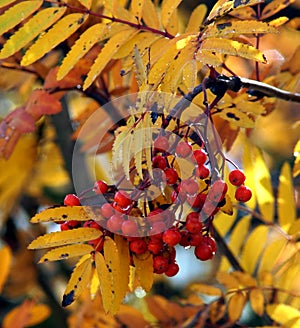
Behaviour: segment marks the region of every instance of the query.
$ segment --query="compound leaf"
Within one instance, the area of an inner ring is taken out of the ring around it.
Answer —
[[[39,261],[39,263],[68,259],[73,257],[77,257],[85,255],[94,251],[93,247],[87,244],[77,244],[73,245],[69,245],[60,247],[58,247],[47,252]]]
[[[39,0],[35,1],[23,1],[8,9],[0,16],[0,35],[1,35],[8,31],[20,23],[28,17],[37,10],[38,10],[41,5],[42,5],[43,1]]]
[[[86,254],[88,255],[83,256],[76,266],[72,273],[71,277],[64,293],[62,302],[62,306],[67,306],[74,302],[81,294],[91,280],[92,274],[92,267],[91,254]]]
[[[45,30],[57,21],[65,12],[66,8],[55,8],[47,8],[39,12],[23,25],[18,31],[14,33],[4,45],[0,53],[0,59],[8,57],[14,54],[26,45],[35,38],[43,31]]]
[[[29,244],[28,249],[37,249],[55,247],[70,244],[83,242],[93,240],[98,238],[103,234],[99,229],[83,227],[58,232],[54,232],[40,236],[34,240]]]
[[[46,33],[41,35],[38,39],[26,52],[21,61],[21,65],[27,66],[33,63],[39,59],[52,49],[65,40],[71,35],[84,23],[88,16],[83,14],[73,13],[75,14],[70,14],[64,17],[60,20]]]

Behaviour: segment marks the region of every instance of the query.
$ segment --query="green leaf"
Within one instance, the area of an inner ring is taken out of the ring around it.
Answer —
[[[83,242],[93,240],[98,238],[103,235],[99,229],[83,227],[58,232],[54,232],[40,236],[34,240],[29,244],[28,249],[38,249],[54,247],[70,244]]]
[[[16,32],[11,36],[9,40],[5,43],[0,53],[0,59],[8,57],[12,55],[22,48],[31,41],[43,31],[53,24],[65,13],[66,9],[65,7],[59,8],[54,7],[45,9],[39,12],[28,21]]]
[[[39,0],[35,1],[23,1],[10,8],[3,13],[0,17],[0,35],[2,35],[6,32],[20,23],[28,17],[34,12],[39,9],[43,2],[42,0]]]
[[[47,32],[41,35],[38,39],[26,52],[23,58],[20,65],[27,66],[33,63],[42,57],[48,52],[59,44],[65,40],[71,35],[84,23],[88,16],[81,14],[76,13],[65,16],[61,19]]]

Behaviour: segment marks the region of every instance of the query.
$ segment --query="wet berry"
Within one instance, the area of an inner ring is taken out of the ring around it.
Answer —
[[[122,190],[121,191],[117,191],[114,197],[114,200],[118,206],[122,208],[126,208],[130,205],[132,204],[132,200],[130,199],[130,195],[126,192]]]
[[[129,245],[130,249],[130,251],[138,255],[144,254],[147,250],[147,245],[144,239],[136,239],[138,240],[131,241]]]
[[[153,259],[153,268],[155,273],[160,274],[161,274],[167,271],[169,266],[169,263],[167,258],[163,256],[155,256]]]
[[[245,181],[246,177],[244,173],[240,170],[236,169],[236,170],[231,171],[229,175],[229,180],[232,185],[237,186],[241,186]]]
[[[200,167],[204,165],[207,160],[207,156],[205,152],[201,149],[196,149],[198,150],[194,150],[193,153],[194,159],[195,159],[198,166]]]
[[[251,189],[245,186],[241,186],[237,188],[235,193],[235,197],[238,201],[242,202],[246,202],[250,200],[252,196],[252,194]]]
[[[102,180],[101,180],[94,182],[94,186],[93,191],[97,194],[104,194],[108,191],[108,187],[107,183]]]
[[[64,199],[64,205],[69,206],[78,206],[80,205],[80,201],[78,197],[74,194],[67,194]]]
[[[179,142],[176,147],[175,151],[177,156],[185,158],[191,155],[192,153],[192,148],[190,144],[186,142]]]
[[[169,264],[167,270],[165,271],[165,275],[169,277],[172,277],[176,275],[179,271],[179,267],[177,263],[173,262]]]
[[[166,176],[166,178],[167,184],[172,185],[176,183],[178,179],[178,175],[175,169],[172,168],[168,168],[164,170],[164,172]]]
[[[171,228],[171,229],[166,230],[163,234],[163,241],[167,244],[171,246],[175,246],[176,245],[180,242],[181,236],[180,232],[177,230]]]

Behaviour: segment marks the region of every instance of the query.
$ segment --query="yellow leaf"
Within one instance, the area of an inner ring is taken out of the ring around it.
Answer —
[[[69,72],[82,57],[98,42],[102,41],[109,37],[111,32],[110,25],[108,24],[95,24],[82,33],[79,38],[72,47],[64,59],[58,71],[57,75],[57,79],[59,80],[69,73]]]
[[[289,18],[284,16],[285,17],[281,17],[274,19],[271,21],[269,23],[270,26],[276,27],[276,28],[281,26],[289,21]]]
[[[269,228],[266,226],[261,225],[255,228],[247,239],[242,253],[241,260],[242,266],[245,270],[251,274],[253,273],[256,268],[257,267],[259,258],[266,244]]]
[[[239,287],[239,283],[237,279],[228,273],[227,272],[223,272],[219,271],[217,274],[217,280],[229,290],[233,289],[237,289]]]
[[[294,237],[298,235],[300,235],[300,220],[299,218],[295,221],[294,222],[290,227],[288,233],[289,234]]]
[[[266,306],[266,310],[268,314],[271,318],[272,319],[278,323],[285,325],[288,321],[295,319],[300,317],[300,311],[288,305],[284,304],[270,304]]]
[[[146,25],[150,27],[152,27],[156,29],[160,29],[160,21],[158,15],[157,10],[152,0],[144,0],[143,11],[143,19]]]
[[[186,28],[185,32],[188,33],[198,33],[203,22],[207,12],[207,8],[204,4],[200,4],[194,9],[190,16],[189,21]]]
[[[167,29],[167,27],[170,21],[171,17],[176,9],[182,1],[183,0],[164,0],[162,3],[161,15],[162,23],[163,27]]]
[[[99,229],[83,227],[74,229],[58,232],[54,232],[40,236],[29,244],[28,249],[39,249],[44,248],[55,247],[70,244],[83,242],[93,240],[98,238],[103,234]]]
[[[297,295],[299,299],[300,295],[299,282],[300,269],[300,265],[297,257],[296,255],[295,263],[291,263],[291,259],[284,271],[278,279],[277,277],[276,286],[284,290],[291,291],[293,291]],[[290,296],[286,293],[280,293],[278,296],[279,301],[283,302],[287,302],[290,300]]]
[[[264,296],[261,290],[259,289],[254,289],[250,291],[249,298],[251,306],[253,310],[258,316],[262,316],[264,312]]]
[[[91,8],[92,0],[79,0],[79,1],[82,5],[88,9],[90,9]]]
[[[65,12],[66,8],[62,7],[62,8],[53,7],[51,8],[47,8],[39,12],[23,25],[18,31],[14,33],[4,45],[0,53],[0,59],[9,57],[15,53],[26,45],[35,38],[43,31],[56,22]]]
[[[199,50],[196,54],[196,60],[197,60],[204,64],[211,65],[216,67],[221,65],[222,64],[222,60],[218,57],[220,57],[220,54],[219,56],[209,50],[205,50],[199,49]]]
[[[133,35],[137,33],[137,31],[133,29],[124,29],[123,31],[115,35],[111,38],[109,40],[105,45],[98,56],[95,60],[88,74],[83,86],[83,90],[87,89],[102,71],[113,56],[123,44],[125,44]]]
[[[246,302],[246,297],[240,292],[236,292],[238,293],[234,293],[229,300],[228,305],[228,314],[230,322],[235,323],[240,317],[242,313],[244,306]]]
[[[290,5],[292,3],[296,1],[294,0],[273,0],[273,1],[267,4],[264,8],[261,15],[261,20],[264,20],[269,17],[274,15],[278,12]]]
[[[183,68],[182,74],[183,78],[182,81],[185,86],[186,87],[188,92],[191,92],[195,87],[197,83],[197,61],[194,59],[186,63],[186,64]]]
[[[142,255],[133,255],[133,259],[135,267],[135,274],[139,282],[141,287],[147,292],[148,292],[152,289],[154,275],[153,274],[153,258],[150,252],[147,251],[147,252]]]
[[[39,9],[40,6],[42,5],[43,1],[39,0],[35,1],[23,1],[8,9],[0,16],[0,35],[2,35],[20,23],[28,17],[34,12]],[[2,6],[2,1],[1,4]]]
[[[248,95],[244,93],[245,94],[242,94],[233,99],[233,103],[234,103],[237,109],[243,112],[248,113],[259,115],[263,114],[265,112],[265,108],[263,105],[263,104],[256,102],[250,102],[248,99],[249,96]]]
[[[104,246],[104,257],[106,265],[111,275],[112,279],[112,290],[113,296],[111,309],[110,310],[111,314],[115,314],[117,311],[122,301],[123,300],[121,296],[122,288],[120,290],[121,279],[120,262],[119,252],[117,248],[116,243],[109,237],[105,237]]]
[[[249,19],[247,20],[253,19],[257,20],[257,15],[254,9],[250,7],[244,7],[242,8],[234,9],[230,14],[230,15],[240,19],[242,20]]]
[[[92,275],[92,266],[91,255],[87,254],[81,258],[80,263],[76,265],[75,269],[73,271],[63,296],[62,306],[67,306],[74,302],[81,294],[90,282]]]
[[[10,327],[19,328],[23,328],[37,325],[44,321],[49,317],[50,313],[50,309],[47,305],[41,304],[34,304],[34,302],[29,300],[25,300],[21,305],[16,307],[7,314],[6,315],[3,321],[3,328],[12,328]]]
[[[144,1],[145,0],[132,0],[131,3],[131,11],[135,17],[136,17],[138,21],[140,21],[143,13]]]
[[[0,250],[1,267],[0,274],[0,294],[2,290],[9,272],[12,261],[12,254],[10,248],[7,246],[3,246]]]
[[[233,216],[229,216],[229,215],[222,212],[219,212],[216,217],[214,221],[214,225],[222,236],[225,236],[228,232],[234,223],[236,218],[237,211],[235,210],[234,209],[234,214]]]
[[[72,220],[79,221],[98,220],[103,219],[100,213],[100,209],[96,207],[82,206],[63,206],[59,207],[50,208],[46,209],[32,217],[30,221],[31,223],[50,222],[62,222]]]
[[[254,20],[244,20],[242,21],[227,21],[220,23],[212,24],[205,30],[203,38],[208,38],[216,37],[227,38],[231,38],[235,36],[235,35],[248,34],[252,35],[257,34],[276,33],[277,31],[276,29],[265,22],[261,22]]]
[[[51,250],[46,253],[39,261],[39,263],[41,263],[51,261],[62,260],[74,257],[84,256],[82,255],[88,254],[94,251],[93,247],[87,244],[74,244],[76,245],[71,245],[59,247]]]
[[[256,281],[250,274],[246,272],[235,271],[230,274],[237,279],[241,285],[245,286],[246,287],[252,287],[257,285]]]
[[[165,26],[165,30],[170,34],[174,36],[178,34],[179,32],[179,22],[178,11],[179,10],[175,9],[170,18],[167,26]]]
[[[0,8],[2,8],[9,5],[10,4],[16,1],[14,0],[2,0],[0,3]]]
[[[33,63],[42,57],[48,52],[59,44],[65,40],[71,35],[84,23],[88,16],[83,14],[73,13],[75,14],[70,14],[64,17],[60,20],[47,32],[41,35],[37,40],[26,52],[21,61],[21,65],[27,66]]]
[[[254,126],[254,121],[251,119],[244,113],[238,110],[234,107],[230,108],[225,108],[220,111],[221,112],[216,113],[216,115],[231,123],[234,126],[246,128],[253,128]]]
[[[259,62],[266,63],[267,61],[265,57],[262,52],[255,48],[255,47],[244,44],[237,41],[220,38],[211,38],[205,39],[202,43],[201,50],[209,50],[213,52],[246,58],[252,60]]]
[[[105,312],[108,313],[111,307],[113,294],[112,293],[112,286],[113,282],[111,278],[112,278],[107,266],[106,265],[104,258],[102,254],[96,251],[95,256],[95,260],[96,268],[100,285],[100,287],[102,298],[103,307]]]
[[[279,178],[278,195],[277,199],[278,209],[278,220],[281,227],[286,231],[287,231],[296,218],[296,206],[294,196],[294,191],[292,179],[290,165],[286,162],[282,165],[281,173]]]
[[[296,145],[294,149],[294,153],[295,159],[293,170],[293,177],[295,177],[299,175],[300,173],[300,140],[299,140]]]
[[[134,46],[133,55],[134,53],[133,57],[135,69],[135,73],[136,77],[139,87],[147,83],[147,75],[146,68],[143,62],[142,57],[137,46],[137,45]]]
[[[120,235],[115,235],[114,238],[115,243],[118,250],[119,257],[120,261],[120,271],[122,275],[122,279],[120,279],[120,283],[118,287],[119,288],[118,295],[120,304],[128,291],[129,280],[130,270],[130,257],[128,241],[122,236]]]
[[[221,299],[210,304],[210,319],[212,322],[212,324],[216,324],[217,320],[218,321],[225,316],[226,312],[226,304],[225,304],[223,299]]]
[[[217,296],[221,297],[222,296],[222,292],[221,289],[206,284],[198,283],[193,283],[189,288],[191,291],[202,294],[212,296]]]
[[[235,226],[230,236],[229,243],[229,247],[235,256],[238,256],[244,244],[246,237],[248,233],[251,221],[251,217],[252,216],[248,215],[239,219],[239,220]]]

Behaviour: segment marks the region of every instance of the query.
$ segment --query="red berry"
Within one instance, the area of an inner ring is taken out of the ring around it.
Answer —
[[[186,179],[188,180],[183,180],[180,184],[180,192],[182,191],[188,193],[186,194],[192,195],[196,194],[198,192],[198,188],[199,188],[198,184],[195,180],[191,179]]]
[[[196,170],[196,174],[199,178],[204,179],[208,178],[210,174],[210,171],[206,166],[202,165],[203,166],[199,166]]]
[[[198,149],[193,151],[193,155],[196,161],[198,166],[200,167],[204,165],[207,160],[207,156],[203,149]]]
[[[251,199],[252,195],[251,189],[245,186],[241,186],[237,188],[235,193],[235,197],[238,201],[245,202],[249,201]]]
[[[217,249],[217,247],[216,242],[214,238],[210,236],[203,236],[203,243],[206,244],[210,245],[212,249],[213,252],[215,253]]]
[[[168,139],[164,136],[158,136],[154,142],[154,146],[155,150],[160,152],[164,152],[168,151],[169,147],[169,143]]]
[[[83,226],[83,227],[87,227],[91,228],[100,229],[101,227],[98,223],[93,220],[88,220],[90,221],[86,221]]]
[[[245,182],[246,178],[245,174],[240,170],[237,169],[232,171],[229,174],[229,180],[232,185],[236,186],[240,186]]]
[[[96,251],[101,252],[103,248],[104,244],[104,238],[102,237],[100,237],[94,240],[89,241],[88,244],[89,244],[94,247]]]
[[[132,199],[131,201],[130,196],[126,191],[120,190],[122,191],[117,191],[115,195],[114,196],[114,200],[117,204],[118,205],[122,208],[126,208],[130,205],[132,204]]]
[[[114,214],[108,219],[106,227],[108,227],[106,228],[112,232],[117,232],[121,230],[122,225],[124,221],[122,217],[120,215],[116,214]]]
[[[155,156],[154,158],[153,156],[152,162],[153,168],[158,168],[164,170],[167,166],[167,161],[165,157],[161,156]]]
[[[179,142],[176,147],[175,151],[177,156],[185,158],[191,155],[192,151],[192,149],[191,145],[187,142]]]
[[[153,264],[154,272],[158,274],[161,274],[167,271],[169,265],[168,261],[169,263],[168,259],[163,256],[155,256],[153,259]]]
[[[195,247],[195,251],[194,252],[196,257],[202,261],[204,261],[212,259],[214,255],[214,253],[212,250],[211,246],[207,244],[200,243],[199,245]]]
[[[81,222],[79,221],[73,220],[69,220],[71,221],[67,221],[60,225],[60,229],[63,231],[64,230],[69,230],[80,227],[81,226]]]
[[[219,203],[224,198],[228,189],[228,187],[225,181],[221,180],[217,180],[212,185],[207,197],[208,197],[209,200]]]
[[[194,233],[198,233],[202,231],[202,223],[200,220],[199,214],[196,212],[193,212],[189,213],[186,219],[186,228],[189,232]]]
[[[190,246],[190,241],[189,236],[190,236],[189,232],[184,230],[184,231],[181,232],[181,239],[179,243],[181,246],[186,247]]]
[[[200,209],[201,209],[206,201],[207,195],[202,193],[200,193],[196,196],[190,197],[187,198],[188,205],[189,204],[193,207]]]
[[[138,226],[136,222],[135,221],[127,220],[122,223],[122,228],[121,226],[122,232],[126,235],[130,236],[134,235],[137,235],[138,231]]]
[[[103,204],[100,210],[102,216],[106,218],[110,218],[115,212],[115,211],[111,204],[107,203]]]
[[[180,242],[181,237],[181,233],[177,230],[171,228],[171,229],[166,230],[163,234],[163,241],[167,244],[171,246],[174,246]]]
[[[179,267],[177,263],[173,262],[168,265],[167,271],[165,271],[165,275],[169,277],[172,277],[176,275],[179,271]]]
[[[161,240],[157,239],[151,239],[148,243],[147,248],[148,246],[148,250],[152,253],[155,254],[155,255],[160,253],[162,251],[163,247],[163,242]]]
[[[189,233],[188,236],[189,245],[192,246],[197,246],[202,243],[202,241],[203,237],[201,233]]]
[[[172,168],[168,168],[164,170],[164,172],[166,176],[166,178],[167,184],[172,185],[176,183],[178,179],[178,175],[175,169]]]
[[[64,205],[69,206],[78,206],[80,205],[80,201],[78,197],[74,194],[67,194],[64,199]]]
[[[101,180],[94,182],[94,186],[93,191],[97,194],[104,194],[108,191],[108,187],[107,183]]]
[[[131,241],[129,247],[131,252],[132,252],[138,255],[143,254],[147,251],[147,245],[144,239],[136,239],[138,240]]]

